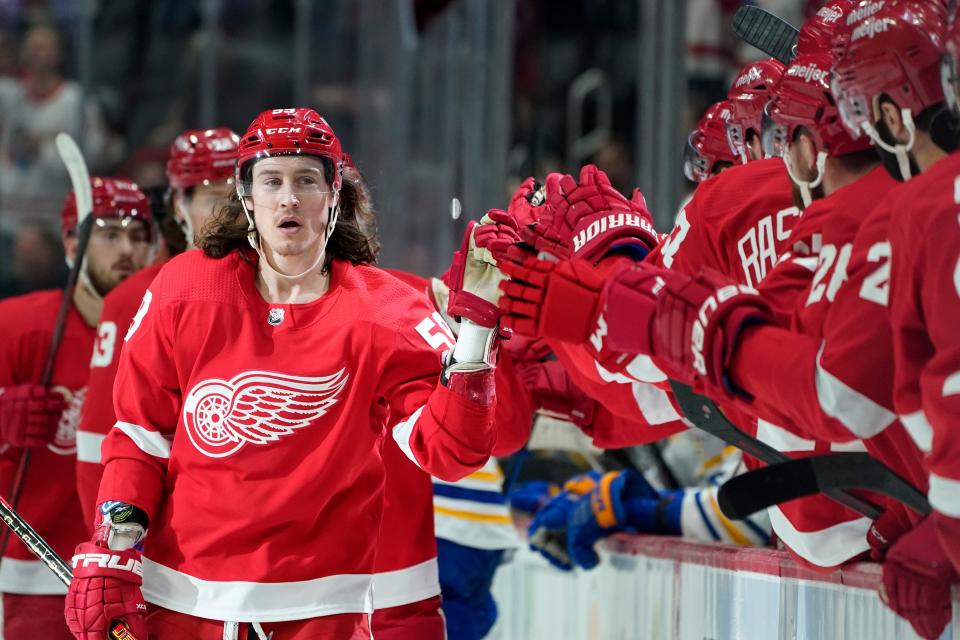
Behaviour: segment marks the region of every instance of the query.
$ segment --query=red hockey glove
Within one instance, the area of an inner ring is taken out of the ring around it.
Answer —
[[[503,292],[500,305],[504,325],[520,334],[578,343],[584,342],[593,330],[599,310],[603,277],[593,266],[582,260],[555,262],[530,257],[514,248],[511,252],[523,261],[503,260],[499,268],[513,279],[500,285]]]
[[[926,517],[916,528],[902,536],[898,542],[892,546],[883,565],[883,583],[881,598],[895,613],[908,621],[919,636],[931,640],[938,638],[951,618],[951,586],[960,578],[940,545],[932,518]]]
[[[63,412],[67,406],[66,400],[62,394],[34,384],[22,384],[0,388],[0,442],[9,444],[15,447],[42,447],[52,440]]]
[[[510,358],[521,375],[524,368],[538,364],[551,356],[552,351],[547,342],[541,339],[513,334],[509,339],[501,343],[501,351]]]
[[[543,188],[533,177],[528,177],[514,193],[509,204],[507,212],[514,219],[521,231],[521,235],[525,235],[524,229],[537,223],[540,216],[540,208],[543,204],[545,199]]]
[[[605,361],[604,354],[638,353],[662,359],[671,369],[672,375],[685,382],[703,382],[731,394],[735,392],[726,375],[734,345],[741,331],[748,323],[770,321],[770,308],[754,289],[731,283],[718,273],[707,271],[693,277],[641,263],[613,273],[609,276],[603,293],[604,305],[592,342],[602,365],[616,371],[614,363]]]
[[[141,553],[135,550],[115,551],[91,542],[78,545],[72,561],[74,572],[65,603],[65,614],[68,627],[73,635],[80,640],[101,640],[106,637],[113,621],[119,619],[124,621],[132,634],[139,639],[146,639],[148,635],[144,618],[146,607],[141,593],[142,577]]]
[[[571,381],[564,367],[559,361],[551,360],[523,367],[519,372],[521,378],[530,390],[539,409],[546,414],[572,423],[581,428],[587,427],[592,424],[595,400],[589,397]]]
[[[570,175],[553,174],[547,178],[546,201],[539,222],[533,229],[542,239],[540,244],[557,247],[549,253],[563,255],[564,249],[575,257],[596,263],[616,247],[628,249],[641,259],[658,244],[659,237],[653,226],[652,218],[641,197],[628,200],[612,186],[606,174],[592,165],[582,167],[578,184]]]
[[[492,210],[483,219],[481,224],[470,222],[465,232],[460,250],[455,253],[450,268],[444,277],[444,281],[450,289],[447,305],[447,312],[456,318],[467,318],[480,327],[491,328],[497,325],[499,314],[497,304],[501,293],[498,286],[505,276],[497,269],[492,253],[493,248],[503,249],[520,240],[514,226],[510,226],[505,212]]]
[[[883,562],[890,547],[897,542],[902,535],[915,527],[906,508],[901,503],[891,502],[883,514],[874,520],[867,534],[867,540],[870,547],[870,559],[875,562]]]

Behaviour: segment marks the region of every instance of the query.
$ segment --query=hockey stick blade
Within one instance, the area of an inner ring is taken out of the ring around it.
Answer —
[[[698,428],[740,449],[749,455],[768,465],[775,465],[793,460],[787,455],[748,435],[729,422],[722,414],[713,401],[694,392],[689,386],[670,379],[670,384],[677,402],[687,419]],[[880,507],[869,501],[842,490],[831,489],[823,492],[830,498],[855,512],[875,520],[883,512]]]
[[[777,504],[831,490],[867,490],[895,499],[921,515],[929,513],[931,507],[922,493],[867,453],[853,452],[828,454],[797,459],[755,470],[733,478],[720,487],[718,498],[719,505],[726,517],[742,518]]]
[[[69,586],[72,580],[72,571],[68,565],[32,527],[29,523],[24,520],[7,501],[0,497],[0,517],[14,535],[45,565],[49,568],[64,585]],[[115,640],[137,640],[123,621],[113,621],[108,637]]]
[[[798,40],[799,32],[796,28],[777,16],[755,5],[743,5],[736,12],[733,21],[733,29],[736,35],[744,42],[755,47],[761,51],[785,64],[789,63],[795,55],[794,48]]]

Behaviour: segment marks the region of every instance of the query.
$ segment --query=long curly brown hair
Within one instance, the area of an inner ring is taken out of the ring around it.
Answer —
[[[377,229],[376,216],[370,195],[359,173],[353,167],[347,167],[343,171],[339,202],[340,211],[336,226],[327,246],[324,262],[324,270],[328,269],[332,259],[337,258],[347,260],[354,264],[375,263],[381,250]],[[248,247],[248,223],[238,196],[234,193],[228,202],[204,226],[199,235],[198,246],[209,257],[221,259],[235,250]],[[334,164],[326,158],[322,158],[327,184],[333,184]]]

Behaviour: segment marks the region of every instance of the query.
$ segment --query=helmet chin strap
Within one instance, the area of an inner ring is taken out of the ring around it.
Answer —
[[[821,185],[824,177],[825,166],[827,154],[820,150],[817,154],[816,166],[817,170],[817,177],[811,181],[804,181],[799,178],[793,169],[789,154],[784,154],[783,158],[786,169],[790,178],[800,191],[804,206],[807,207],[812,203],[812,190]]]
[[[909,134],[909,138],[906,144],[896,144],[892,145],[884,141],[872,123],[868,122],[862,122],[862,128],[875,145],[888,152],[895,155],[903,181],[909,180],[912,176],[909,154],[916,142],[916,129],[911,110],[906,108],[901,110],[901,116],[903,123]]]
[[[339,217],[339,192],[334,190],[334,203],[329,209],[329,220],[325,232],[325,236],[315,262],[307,269],[300,274],[292,275],[282,273],[272,265],[262,250],[260,237],[256,230],[255,224],[252,215],[246,206],[244,198],[240,197],[241,204],[248,221],[248,230],[247,239],[251,246],[258,254],[262,262],[273,274],[286,279],[298,279],[314,271],[324,258],[326,249]]]

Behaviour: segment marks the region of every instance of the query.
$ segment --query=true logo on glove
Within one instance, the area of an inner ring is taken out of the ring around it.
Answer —
[[[78,554],[73,556],[72,561],[73,568],[95,566],[103,568],[113,569],[130,572],[142,577],[143,575],[142,562],[133,558],[129,558],[121,564],[121,557],[110,553],[94,553],[92,554]]]

